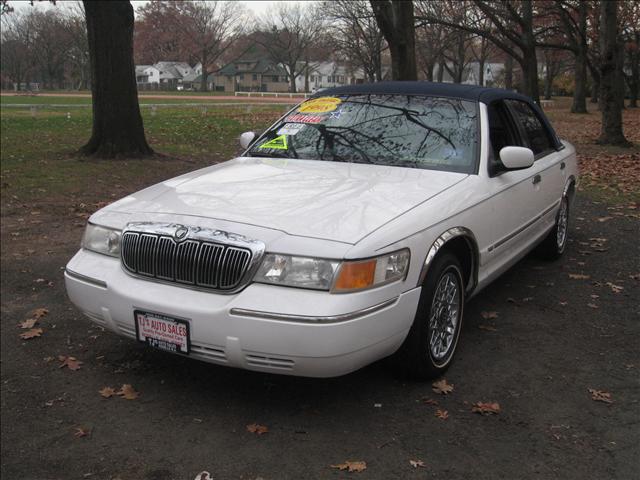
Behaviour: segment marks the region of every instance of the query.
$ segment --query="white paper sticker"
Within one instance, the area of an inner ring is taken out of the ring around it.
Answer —
[[[299,131],[305,127],[305,125],[304,124],[296,123],[287,123],[277,131],[277,135],[287,135],[291,136],[296,135]]]

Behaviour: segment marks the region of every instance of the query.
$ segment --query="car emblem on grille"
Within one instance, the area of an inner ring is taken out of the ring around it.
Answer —
[[[178,225],[174,233],[174,239],[179,242],[185,239],[188,233],[188,228],[182,225]]]

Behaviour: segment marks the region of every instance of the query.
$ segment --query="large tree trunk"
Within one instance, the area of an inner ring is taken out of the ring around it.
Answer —
[[[297,91],[295,81],[295,63],[292,67],[290,64],[289,69],[290,73],[289,77],[290,85],[289,89],[291,93],[296,93]]]
[[[504,88],[510,91],[513,87],[513,58],[508,54],[505,61],[504,80]]]
[[[145,156],[154,153],[146,142],[138,101],[133,54],[133,33],[134,19],[133,8],[129,1],[84,1],[90,58],[93,113],[93,124],[92,135],[88,143],[81,148],[82,153],[104,158]]]
[[[618,59],[619,55],[618,49],[619,45],[618,38],[617,11],[618,1],[601,1],[600,6],[600,72],[600,93],[602,108],[602,126],[598,143],[625,146],[630,145],[623,133],[620,97],[624,94],[620,90],[619,75],[620,63]]]
[[[445,60],[441,57],[440,60],[438,64],[437,81],[438,82],[442,83],[443,82],[445,67]]]
[[[417,70],[415,50],[413,0],[370,0],[379,27],[388,43],[391,55],[393,80],[417,80]]]
[[[575,56],[575,85],[571,110],[572,113],[587,113],[586,100],[587,59],[587,43],[586,39],[587,25],[587,13],[588,6],[586,1],[581,1],[579,7],[579,25],[580,35],[577,40],[577,45],[578,49]]]
[[[534,102],[540,104],[537,65],[537,60],[535,43],[536,43],[533,31],[533,8],[531,0],[524,0],[522,12],[523,27],[522,31],[524,46],[522,50],[523,58],[520,63],[522,70],[523,82],[525,89],[524,93],[532,98]]]
[[[631,73],[629,81],[630,99],[629,108],[638,108],[637,102],[640,85],[640,32],[635,32],[635,47],[630,52],[630,67]]]
[[[484,73],[485,67],[485,60],[483,57],[478,63],[478,85],[480,86],[484,86],[484,77],[485,71]]]

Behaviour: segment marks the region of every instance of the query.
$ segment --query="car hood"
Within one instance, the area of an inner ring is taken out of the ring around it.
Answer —
[[[107,210],[130,213],[131,221],[135,221],[135,213],[189,215],[236,222],[278,230],[288,234],[337,241],[352,244],[407,211],[439,194],[466,178],[466,174],[417,169],[359,164],[304,160],[243,157],[200,170],[163,182],[127,197],[109,206]]]

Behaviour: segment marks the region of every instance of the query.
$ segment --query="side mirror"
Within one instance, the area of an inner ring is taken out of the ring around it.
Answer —
[[[251,144],[257,136],[255,132],[251,131],[249,131],[241,134],[239,138],[239,141],[241,148],[246,150]]]
[[[531,149],[523,147],[513,146],[508,146],[501,149],[499,155],[502,163],[507,170],[515,170],[528,168],[534,164],[534,155]]]

